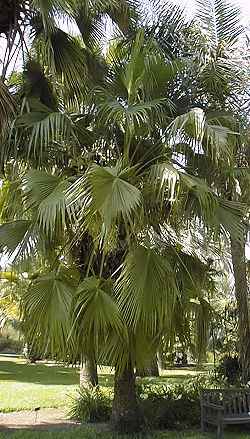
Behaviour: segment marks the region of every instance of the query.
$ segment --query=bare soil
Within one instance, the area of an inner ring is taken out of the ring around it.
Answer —
[[[34,411],[25,411],[6,413],[0,413],[0,431],[13,430],[25,429],[36,430],[60,430],[74,427],[80,425],[75,422],[67,419],[65,412],[61,409],[55,409],[42,409],[36,412]]]

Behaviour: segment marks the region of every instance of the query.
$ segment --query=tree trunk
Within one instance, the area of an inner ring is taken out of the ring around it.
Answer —
[[[163,358],[162,352],[160,349],[157,353],[157,357],[159,372],[160,373],[166,368],[165,365]]]
[[[98,385],[98,381],[97,366],[95,359],[94,359],[90,357],[84,357],[81,362],[80,371],[80,386],[87,387],[93,386],[97,386]]]
[[[114,429],[121,433],[131,433],[140,431],[143,427],[144,423],[143,418],[138,402],[136,394],[135,379],[135,374],[133,368],[130,363],[124,370],[121,374],[115,373],[114,396],[111,421]]]
[[[242,369],[242,379],[245,384],[250,378],[250,324],[249,315],[248,292],[245,251],[245,238],[238,242],[231,236],[231,252],[234,276],[235,290],[238,312],[238,333],[239,349],[240,361]]]
[[[146,365],[143,369],[137,370],[137,376],[142,377],[159,377],[159,371],[157,355],[155,355],[148,365]]]

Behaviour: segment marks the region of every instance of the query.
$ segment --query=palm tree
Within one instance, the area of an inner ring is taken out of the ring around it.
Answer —
[[[198,147],[203,138],[205,154],[212,150],[214,161],[219,160],[222,153],[229,153],[225,148],[225,141],[231,134],[227,127],[211,123],[202,109],[193,109],[177,116],[174,101],[165,97],[184,66],[165,56],[155,39],[139,29],[134,42],[128,39],[124,45],[117,41],[107,51],[107,70],[102,82],[89,93],[81,114],[57,111],[52,113],[43,107],[43,118],[33,107],[17,118],[14,126],[15,140],[20,147],[8,150],[7,161],[15,156],[19,166],[22,209],[12,217],[12,222],[0,226],[0,241],[2,246],[24,258],[31,254],[44,254],[51,263],[47,265],[47,271],[36,278],[23,298],[23,314],[30,339],[39,340],[42,350],[51,349],[58,356],[73,355],[78,358],[94,350],[100,361],[103,357],[116,367],[113,424],[120,430],[138,430],[142,423],[135,391],[134,366],[141,367],[157,349],[163,335],[170,338],[176,332],[189,339],[188,324],[191,314],[197,320],[207,314],[207,303],[204,297],[209,276],[206,266],[181,250],[177,238],[184,232],[189,235],[197,222],[206,225],[206,231],[217,235],[226,230],[235,235],[242,230],[238,223],[244,212],[240,203],[225,201],[203,181],[183,168],[182,159],[176,152],[181,140],[185,147]],[[78,287],[79,273],[72,273],[72,263],[68,263],[68,247],[73,248],[87,233],[93,240],[92,251],[86,255],[86,272]],[[25,172],[23,164],[32,165],[31,156],[34,151],[33,156],[44,153],[39,165],[47,170]],[[196,331],[203,335],[204,346],[205,327],[197,324]],[[22,150],[24,139],[28,139],[29,151]],[[67,159],[65,172],[60,164],[63,157]]]
[[[62,86],[69,96],[69,106],[77,93],[78,98],[86,89],[91,81],[98,81],[102,78],[104,67],[101,58],[101,47],[105,43],[104,34],[104,16],[109,16],[112,21],[119,29],[121,33],[129,34],[133,28],[133,22],[136,18],[135,6],[132,2],[111,0],[74,2],[63,1],[47,4],[38,1],[24,2],[10,2],[4,5],[0,31],[6,43],[6,48],[2,68],[2,80],[6,80],[6,74],[13,70],[20,54],[29,61],[25,62],[24,81],[18,95],[18,99],[22,113],[26,113],[27,108],[37,112],[34,121],[38,123],[27,137],[23,129],[23,121],[25,114],[18,118],[17,122],[22,131],[22,144],[25,140],[24,137],[38,138],[44,124],[50,124],[52,119],[56,122],[55,131],[60,131],[63,118],[68,126],[64,132],[64,137],[72,136],[71,123],[63,114],[51,114],[57,110],[59,101],[54,95],[59,94],[65,107],[65,94],[61,94]],[[14,117],[15,103],[6,85],[2,84],[1,95],[3,106],[3,126],[0,130],[7,135],[2,140],[2,144],[7,144],[6,138],[9,134],[9,126]],[[14,142],[12,151],[8,146],[3,155],[5,160],[17,159],[22,160],[22,148]],[[62,30],[63,19],[71,20],[79,34],[76,39]],[[48,160],[48,155],[42,158],[39,144],[39,160],[35,151],[28,151],[28,159],[35,167]],[[59,166],[58,153],[62,156],[61,166],[65,167],[65,150],[56,150],[50,159]],[[81,134],[81,144],[85,135],[84,118],[77,119],[77,127]],[[10,89],[16,91],[16,73],[6,81]],[[97,382],[95,366],[92,372],[92,383]],[[52,87],[52,81],[61,83],[58,87]],[[87,141],[90,142],[91,133],[87,133]],[[42,64],[46,64],[46,72],[41,68]],[[30,29],[29,36],[25,30],[25,26]],[[58,13],[61,18],[58,24]]]
[[[216,163],[208,156],[190,150],[186,156],[188,169],[194,171],[216,189],[217,193],[231,201],[242,201],[249,207],[248,183],[249,163],[248,158],[246,132],[248,124],[244,110],[246,80],[246,71],[244,59],[239,48],[243,32],[240,22],[241,18],[239,8],[231,5],[223,0],[209,0],[205,2],[197,2],[198,6],[197,14],[201,24],[202,38],[198,46],[198,65],[194,72],[196,78],[196,88],[190,99],[207,108],[208,116],[217,121],[222,125],[225,124],[232,133],[225,145],[230,151],[230,155],[226,159],[222,158]],[[238,328],[239,350],[241,360],[243,381],[247,382],[249,378],[250,362],[250,347],[249,343],[250,321],[248,299],[248,284],[247,280],[245,250],[247,221],[246,217],[243,229],[237,238],[230,233],[228,237],[230,242],[232,261],[235,284],[235,292],[237,303],[239,324]],[[240,196],[238,187],[242,188]]]
[[[181,42],[176,49],[180,51],[183,58],[189,60],[185,68],[186,72],[185,79],[179,78],[172,90],[177,109],[181,113],[186,112],[195,106],[204,110],[211,124],[215,123],[221,126],[220,131],[221,136],[225,125],[231,132],[231,136],[225,138],[224,147],[231,151],[229,155],[222,154],[219,160],[215,163],[213,157],[213,151],[209,151],[206,147],[207,137],[202,138],[199,146],[187,149],[185,143],[179,145],[177,151],[185,156],[185,169],[206,180],[208,184],[216,189],[217,193],[229,200],[241,201],[249,205],[249,198],[247,194],[249,166],[246,135],[248,124],[246,110],[246,95],[245,91],[248,86],[248,76],[247,67],[244,55],[244,30],[241,24],[241,17],[239,8],[223,0],[212,0],[202,1],[198,0],[196,22],[182,27],[183,19],[179,19],[182,11],[176,7],[175,15],[176,19],[174,29],[179,29],[176,36],[174,31],[173,41]],[[243,373],[243,380],[248,382],[250,353],[249,340],[249,329],[248,287],[246,274],[245,253],[246,231],[242,231],[237,237],[227,236],[231,250],[239,319],[239,347]],[[169,16],[168,10],[163,8],[161,15],[155,14],[155,23],[153,29],[155,36],[166,56],[169,56],[168,33],[169,26],[164,26]],[[238,194],[241,187],[241,196]]]

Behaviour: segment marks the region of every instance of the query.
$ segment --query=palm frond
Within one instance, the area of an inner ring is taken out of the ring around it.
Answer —
[[[12,259],[25,258],[35,251],[37,236],[33,229],[32,221],[26,220],[18,220],[11,222],[7,223],[0,226],[0,246],[3,252],[8,255]]]
[[[44,30],[48,33],[49,33],[54,29],[55,25],[55,15],[59,15],[59,11],[60,11],[64,10],[67,3],[68,2],[66,2],[62,0],[32,0],[31,5],[34,9],[35,13],[40,15],[42,19]]]
[[[10,124],[11,120],[14,116],[16,109],[16,105],[15,101],[13,97],[10,93],[6,85],[0,80],[0,136],[2,137],[3,134],[6,129]]]
[[[70,316],[72,301],[78,280],[75,273],[63,266],[59,266],[55,271],[44,274],[35,279],[21,297],[22,319],[23,319],[26,336],[31,345],[35,345],[42,353],[52,353],[60,358],[66,359],[67,355],[68,338],[70,329]]]
[[[167,257],[160,254],[153,248],[147,247],[140,245],[128,253],[123,265],[121,274],[116,283],[116,297],[119,309],[129,327],[135,332],[139,326],[143,332],[152,338],[156,337],[162,330],[168,326],[178,292],[172,268],[170,263]]]
[[[76,341],[77,348],[83,353],[93,350],[100,355],[104,351],[108,351],[104,348],[104,344],[112,341],[109,349],[113,349],[112,343],[114,343],[117,337],[117,344],[120,338],[120,343],[126,339],[126,328],[122,320],[117,306],[112,295],[112,282],[102,279],[94,277],[84,278],[78,287],[74,301],[73,307],[72,324],[72,329],[71,333]]]
[[[182,173],[181,177],[187,188],[189,188],[191,198],[188,199],[188,205],[186,205],[187,213],[191,207],[190,213],[192,217],[191,211],[201,219],[202,219],[206,227],[211,230],[214,230],[217,234],[222,232],[223,236],[230,231],[237,240],[241,238],[244,228],[244,224],[243,220],[246,213],[246,206],[241,203],[227,200],[219,197],[207,186],[206,182],[195,177]],[[192,200],[193,195],[195,198]]]
[[[213,119],[207,119],[204,111],[200,108],[194,108],[187,113],[177,116],[168,128],[168,135],[171,143],[173,141],[173,150],[175,143],[179,144],[180,143],[187,144],[187,148],[191,147],[194,152],[199,152],[208,155],[212,160],[217,161],[220,159],[226,159],[231,157],[231,151],[229,139],[230,135],[237,135],[233,131],[226,126],[215,124]]]
[[[134,104],[128,105],[124,105],[120,102],[116,100],[110,101],[106,101],[102,106],[101,104],[99,113],[100,117],[100,122],[107,124],[114,123],[118,123],[124,130],[128,126],[130,131],[134,133],[135,127],[140,127],[146,124],[150,127],[152,123],[153,115],[157,115],[159,121],[163,111],[163,107],[167,104],[167,99],[162,98],[160,99],[156,99],[146,102],[142,102]]]
[[[12,220],[20,219],[24,214],[23,204],[22,193],[20,186],[20,182],[18,179],[13,181],[6,179],[2,181],[2,185],[0,189],[0,213],[1,223],[5,223]]]
[[[121,217],[127,223],[131,223],[132,219],[132,214],[137,210],[141,203],[141,193],[138,188],[127,181],[129,176],[134,176],[136,171],[132,168],[122,168],[119,162],[116,167],[104,167],[93,165],[87,172],[85,176],[78,179],[68,190],[66,194],[68,209],[72,213],[76,204],[76,210],[81,211],[80,217],[86,218],[88,209],[90,209],[90,217],[88,221],[92,221],[96,213],[100,214],[105,225],[109,229],[112,223]],[[79,203],[83,206],[79,210]]]
[[[66,226],[66,206],[65,191],[68,185],[67,181],[56,176],[40,171],[33,170],[26,174],[23,180],[23,189],[25,196],[25,202],[28,209],[32,208],[36,213],[38,224],[39,226],[46,235],[51,237],[56,234],[62,232]]]
[[[191,26],[184,9],[180,6],[171,2],[163,2],[159,0],[153,0],[147,7],[147,11],[145,11],[145,17],[146,34],[149,33],[150,37],[154,37],[157,41],[160,47],[168,59],[173,59],[180,54],[184,47],[186,34],[187,31]]]
[[[238,240],[242,236],[244,225],[244,218],[246,214],[246,206],[241,203],[227,200],[220,197],[209,187],[205,181],[184,171],[183,172],[174,167],[171,163],[162,163],[152,166],[149,175],[150,180],[153,186],[156,201],[160,201],[163,207],[166,203],[171,203],[172,207],[170,218],[170,222],[176,222],[176,227],[182,217],[189,221],[192,217],[201,220],[206,228],[218,234],[223,234],[232,233]]]
[[[171,203],[175,202],[178,191],[179,173],[177,169],[170,163],[165,162],[160,164],[152,165],[150,168],[149,176],[149,180],[154,187],[154,191],[156,195],[156,200],[160,200],[162,205],[167,199]]]
[[[244,231],[246,226],[245,221],[245,216],[247,212],[247,206],[242,203],[224,199],[220,198],[218,200],[218,205],[215,212],[215,217],[214,219],[215,223],[220,224],[222,232],[226,232],[230,234],[235,240],[241,241],[244,235]]]
[[[201,25],[208,36],[213,47],[214,48],[218,48],[226,44],[232,45],[236,43],[243,30],[241,23],[241,15],[239,7],[224,0],[196,0],[197,11],[196,15],[199,20]]]
[[[82,62],[85,53],[84,48],[79,38],[70,35],[55,25],[48,33],[44,28],[43,25],[38,19],[33,25],[35,37],[33,44],[39,54],[40,62],[48,66],[53,77],[58,79],[62,83],[65,90],[62,91],[66,97],[69,94],[74,94],[77,98],[81,98],[86,93],[88,78],[88,74],[85,63]]]
[[[139,189],[127,181],[129,173],[134,172],[132,169],[119,169],[119,163],[118,166],[113,168],[95,166],[90,170],[89,179],[93,196],[93,202],[96,209],[101,213],[106,224],[108,225],[121,215],[126,222],[131,220],[131,213],[137,209],[141,202],[141,194]]]
[[[44,69],[35,59],[29,59],[26,63],[24,67],[23,76],[23,82],[20,88],[20,94],[27,98],[29,103],[30,111],[44,112],[49,111],[57,111],[58,107],[58,103],[57,98],[55,94],[55,90],[51,82],[45,74]]]
[[[17,117],[13,129],[20,129],[26,132],[28,139],[27,151],[25,151],[26,159],[33,158],[37,158],[41,163],[43,160],[46,152],[51,145],[56,145],[54,143],[74,137],[72,123],[69,117],[65,114],[57,112],[52,112],[48,110],[46,111],[35,111],[26,113]],[[17,149],[19,146],[18,142],[24,140],[17,137]]]

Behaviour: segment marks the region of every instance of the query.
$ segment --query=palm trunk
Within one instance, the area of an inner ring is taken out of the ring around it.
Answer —
[[[135,379],[135,374],[132,366],[130,362],[125,368],[122,373],[118,374],[116,370],[115,376],[114,391],[114,396],[111,421],[114,429],[119,432],[124,433],[130,433],[137,432],[141,430],[143,426],[143,417],[139,406],[138,401],[136,394]]]
[[[250,378],[250,328],[248,296],[248,289],[245,254],[245,240],[237,241],[231,236],[231,250],[233,269],[235,286],[235,290],[238,312],[238,331],[239,351],[242,370],[242,379],[245,384]]]
[[[97,386],[98,385],[98,381],[97,366],[95,359],[94,359],[90,357],[84,357],[81,362],[80,373],[80,386],[87,387],[93,386]]]
[[[157,357],[159,372],[160,374],[165,368],[165,364],[163,358],[162,352],[160,349],[157,353]]]

